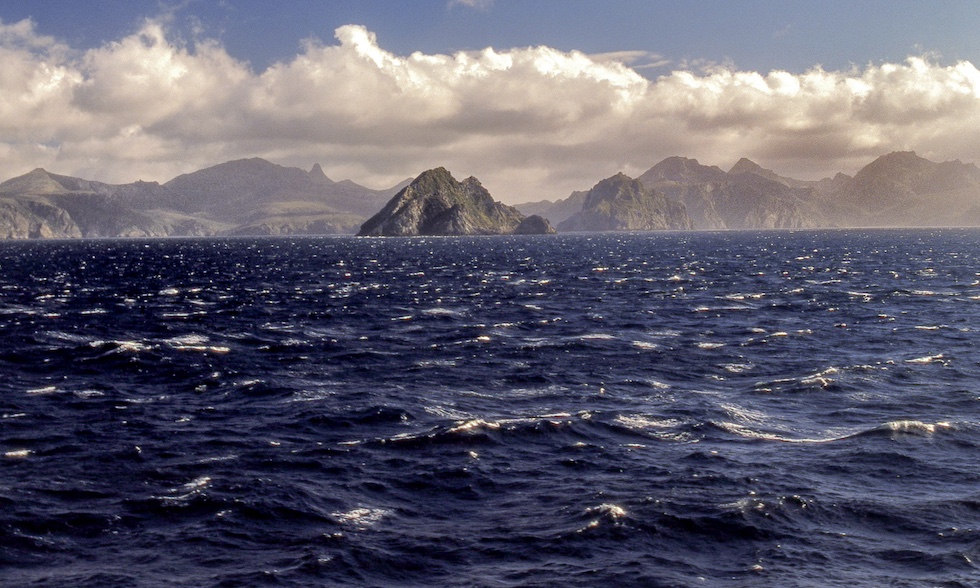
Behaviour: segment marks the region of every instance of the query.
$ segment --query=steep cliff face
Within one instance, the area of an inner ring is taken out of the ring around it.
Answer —
[[[74,238],[83,236],[82,231],[66,212],[42,198],[22,199],[0,198],[0,239],[63,238]]]
[[[364,236],[462,235],[512,234],[525,218],[516,208],[496,202],[476,178],[471,177],[461,182],[456,181],[448,171],[440,167],[423,173],[388,202],[382,210],[363,224],[358,234]]]
[[[639,181],[621,173],[601,181],[586,193],[582,211],[571,217],[558,226],[559,231],[630,231],[677,230],[690,229],[692,225],[683,205],[670,200],[663,194],[647,188]]]

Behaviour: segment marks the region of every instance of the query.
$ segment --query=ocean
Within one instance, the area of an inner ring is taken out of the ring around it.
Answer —
[[[446,238],[237,238],[138,240],[14,241],[0,242],[0,585],[14,587],[452,586],[969,587],[980,585],[980,352],[980,230],[964,229],[668,233]]]

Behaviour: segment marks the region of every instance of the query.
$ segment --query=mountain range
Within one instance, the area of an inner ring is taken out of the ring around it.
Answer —
[[[874,160],[851,177],[843,174],[817,181],[803,181],[782,176],[743,158],[727,171],[684,157],[668,157],[634,179],[618,174],[557,202],[539,201],[515,206],[525,216],[540,215],[562,230],[752,229],[779,228],[930,226],[980,226],[980,167],[959,161],[933,162],[908,151],[887,154]],[[332,181],[317,164],[307,171],[255,158],[231,161],[179,176],[165,183],[139,181],[128,184],[110,184],[50,173],[40,168],[0,184],[0,238],[146,237],[236,235],[355,234],[413,181],[407,180],[386,190],[373,190],[349,181]],[[473,220],[458,215],[454,221],[462,227]],[[496,232],[474,227],[475,232]]]
[[[309,171],[277,165],[258,158],[228,162],[177,177],[163,184],[140,181],[128,184],[109,184],[53,174],[40,168],[0,184],[0,238],[145,237],[236,235],[351,234],[406,184],[407,180],[387,190],[371,190],[348,180],[336,182],[326,176],[318,164]]]
[[[704,166],[694,159],[673,156],[663,160],[636,178],[646,188],[662,194],[669,200],[683,205],[695,230],[796,228],[844,227],[980,226],[980,167],[958,161],[935,163],[910,152],[895,152],[880,157],[863,168],[853,177],[841,174],[817,181],[804,181],[781,176],[747,159],[741,159],[727,172],[715,166]],[[570,230],[565,221],[582,209],[588,192],[574,192],[567,198],[556,202],[540,201],[516,206],[523,212],[542,215],[563,230]],[[576,230],[602,230],[607,224],[579,224]]]

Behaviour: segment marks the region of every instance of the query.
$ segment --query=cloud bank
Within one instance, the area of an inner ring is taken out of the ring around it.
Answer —
[[[884,152],[912,149],[928,159],[980,161],[980,71],[970,62],[942,65],[928,55],[834,72],[816,67],[800,75],[779,71],[761,73],[720,67],[677,71],[649,80],[629,66],[637,52],[593,56],[541,47],[400,56],[385,50],[372,32],[356,24],[337,28],[335,44],[307,41],[295,57],[258,72],[228,54],[219,43],[206,39],[188,42],[170,38],[164,23],[150,20],[135,34],[98,48],[80,51],[38,33],[30,20],[0,27],[0,180],[43,166],[53,172],[112,182],[170,179],[178,174],[236,158],[259,156],[284,165],[307,167],[318,161],[335,180],[348,178],[373,187],[384,187],[442,164],[459,177],[477,175],[496,197],[508,202],[562,198],[620,170],[635,176],[669,155],[683,155],[726,168],[744,155],[785,175],[814,179],[843,171],[850,173]]]

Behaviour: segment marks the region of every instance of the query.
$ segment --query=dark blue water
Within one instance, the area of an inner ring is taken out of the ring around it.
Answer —
[[[381,240],[346,238],[39,242],[0,242],[0,583],[4,586],[923,586],[980,585],[980,352],[980,231],[942,231],[710,233]]]

